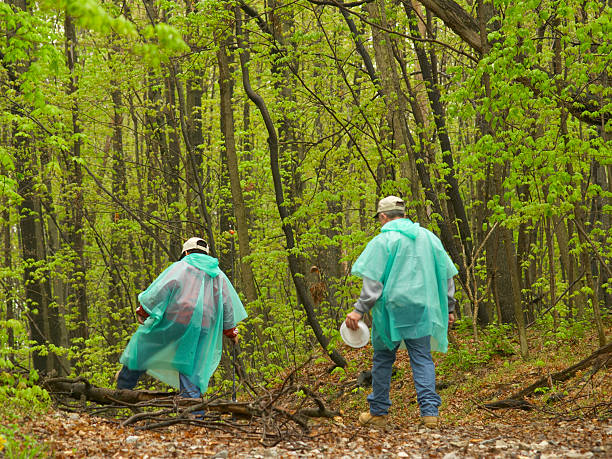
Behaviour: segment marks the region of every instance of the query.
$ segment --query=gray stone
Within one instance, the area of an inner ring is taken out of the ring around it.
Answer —
[[[459,459],[459,456],[454,452],[449,452],[443,456],[443,459]]]
[[[458,448],[462,448],[468,445],[469,442],[465,440],[456,440],[450,442],[450,445]]]
[[[532,445],[534,449],[540,450],[544,449],[549,446],[549,442],[545,440],[537,444],[533,445]]]
[[[140,437],[139,436],[131,435],[125,439],[125,442],[128,444],[136,444],[138,441]]]
[[[272,447],[267,449],[266,449],[263,454],[264,458],[271,458],[278,457],[279,455],[279,453],[276,447]]]
[[[225,459],[227,458],[229,454],[227,450],[222,450],[218,452],[210,459]]]
[[[498,449],[506,449],[510,446],[503,440],[496,440],[495,443],[495,448]]]
[[[568,452],[564,453],[564,457],[566,457],[572,459],[580,459],[593,457],[593,452],[581,453],[575,450],[569,450]]]

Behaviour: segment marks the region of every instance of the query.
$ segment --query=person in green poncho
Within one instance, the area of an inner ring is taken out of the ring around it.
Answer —
[[[152,284],[138,296],[140,305],[136,312],[141,325],[131,339],[119,360],[123,365],[117,376],[117,388],[122,389],[133,389],[144,372],[180,390],[182,395],[198,399],[207,389],[210,378],[220,362],[222,350],[222,335],[228,336],[236,345],[238,338],[236,325],[248,316],[236,292],[224,273],[218,268],[218,260],[208,255],[210,249],[203,239],[195,237],[184,242],[181,258],[164,270]]]
[[[359,415],[360,425],[384,426],[391,402],[389,396],[392,368],[399,346],[403,342],[408,350],[422,422],[427,427],[436,427],[441,400],[435,389],[435,368],[430,350],[446,352],[448,345],[447,334],[448,326],[454,322],[454,277],[457,271],[441,242],[434,234],[405,217],[405,205],[403,200],[395,196],[389,196],[379,201],[375,217],[381,224],[381,233],[370,241],[353,266],[351,273],[364,279],[360,297],[345,320],[347,327],[356,330],[363,315],[371,310],[373,323],[372,330],[373,359],[372,370],[372,392],[367,398],[370,410]]]

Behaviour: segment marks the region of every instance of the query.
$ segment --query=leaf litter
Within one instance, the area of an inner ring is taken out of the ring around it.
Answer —
[[[489,410],[484,402],[507,397],[543,376],[564,369],[560,362],[550,362],[544,367],[528,363],[512,366],[510,373],[498,370],[517,357],[499,356],[482,367],[446,372],[438,377],[443,402],[440,429],[430,430],[419,425],[418,407],[410,373],[409,358],[399,353],[391,390],[392,406],[387,429],[381,430],[358,426],[357,416],[367,408],[365,397],[369,390],[360,386],[362,372],[371,361],[371,349],[367,348],[345,351],[350,361],[360,363],[343,373],[331,372],[328,363],[310,363],[295,376],[303,387],[308,387],[321,398],[329,409],[338,410],[339,415],[329,418],[313,418],[308,421],[308,432],[300,436],[278,437],[273,445],[263,442],[261,436],[252,434],[254,421],[237,420],[221,415],[218,420],[243,429],[218,429],[186,422],[151,430],[136,426],[120,427],[121,419],[91,415],[87,411],[67,412],[58,409],[36,418],[26,417],[21,421],[20,430],[35,437],[46,446],[47,456],[61,458],[172,458],[176,457],[215,458],[353,458],[358,457],[387,458],[536,458],[543,459],[566,458],[612,458],[612,377],[608,360],[598,367],[579,372],[570,379],[529,397],[530,411],[519,409]],[[296,393],[292,398],[279,400],[286,413],[295,413],[304,401],[304,396]]]

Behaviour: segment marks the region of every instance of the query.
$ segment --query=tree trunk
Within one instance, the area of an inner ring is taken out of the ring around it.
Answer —
[[[337,350],[329,350],[329,340],[324,334],[316,317],[312,300],[304,282],[304,273],[300,271],[300,263],[295,251],[295,243],[293,229],[289,222],[290,216],[284,201],[281,176],[278,161],[278,138],[275,127],[264,100],[253,89],[250,84],[248,65],[245,54],[241,52],[240,57],[243,84],[245,91],[249,98],[257,107],[264,121],[268,135],[268,142],[270,157],[270,163],[274,185],[276,203],[282,223],[282,227],[286,240],[289,266],[299,302],[304,308],[308,321],[318,341],[331,358],[338,366],[345,367],[347,362]],[[236,25],[239,48],[246,49],[241,38],[240,15],[236,14]]]
[[[379,70],[382,90],[386,107],[386,117],[388,129],[392,137],[394,149],[399,151],[399,155],[405,163],[405,168],[410,185],[411,199],[408,204],[415,209],[419,221],[424,223],[428,220],[422,202],[414,148],[416,144],[408,127],[407,116],[406,98],[400,86],[400,78],[396,70],[391,42],[392,38],[386,33],[372,26],[372,35],[375,59]],[[379,24],[388,29],[388,25],[383,0],[376,0],[365,5],[369,16],[373,22]],[[385,159],[383,158],[384,166],[388,166]]]
[[[472,254],[472,238],[467,215],[455,173],[451,142],[446,126],[446,116],[441,101],[441,96],[437,79],[436,68],[428,57],[424,47],[420,42],[413,40],[413,44],[417,56],[423,79],[426,83],[427,92],[436,127],[436,131],[442,154],[442,158],[446,165],[444,178],[448,186],[449,199],[456,217],[463,248],[465,266],[470,266]],[[415,21],[410,21],[412,33],[421,35]],[[416,19],[413,10],[408,9],[408,3],[404,2],[408,16]]]
[[[174,78],[170,77],[165,77],[166,98],[164,110],[165,121],[169,129],[166,155],[162,158],[164,174],[166,185],[166,195],[167,217],[171,231],[169,238],[169,245],[171,254],[177,261],[181,253],[182,241],[182,224],[178,210],[180,195],[180,186],[179,182],[180,174],[180,167],[181,149],[175,112],[176,108],[176,84]]]
[[[204,142],[202,128],[202,99],[203,91],[201,87],[203,83],[203,77],[200,70],[194,70],[194,76],[186,81],[185,112],[184,116],[187,129],[187,133],[191,147],[187,152],[186,176],[187,184],[186,196],[188,221],[187,226],[188,235],[204,237],[206,233],[205,227],[199,206],[189,205],[193,200],[200,200],[200,193],[202,178],[202,157],[201,148]]]
[[[519,274],[514,247],[512,240],[512,234],[511,230],[503,228],[502,231],[507,262],[509,262],[510,277],[512,285],[511,284],[513,310],[517,325],[519,338],[521,356],[526,359],[529,355],[524,314],[522,304]]]
[[[3,225],[3,242],[4,262],[3,266],[9,274],[3,278],[4,280],[3,284],[5,295],[4,294],[6,309],[6,313],[5,317],[6,321],[10,323],[15,318],[14,299],[14,279],[11,273],[13,268],[12,255],[11,226],[9,209],[5,208],[2,213]],[[7,358],[14,363],[14,355],[12,351],[15,345],[13,325],[7,326],[7,339],[6,344],[9,351]]]
[[[111,345],[117,342],[122,325],[128,319],[125,298],[129,293],[123,290],[124,283],[121,272],[125,259],[128,255],[124,249],[125,243],[125,238],[121,224],[125,217],[124,213],[117,208],[111,217],[109,251],[108,257],[109,261],[109,302],[108,307],[111,329],[108,335]],[[125,166],[123,142],[123,103],[121,91],[117,81],[111,81],[112,88],[111,95],[113,110],[111,150],[112,174],[112,192],[119,200],[126,201],[127,195],[127,175]]]
[[[251,264],[247,260],[251,253],[245,204],[240,180],[234,133],[235,129],[231,99],[231,89],[230,80],[233,80],[226,51],[225,43],[222,43],[217,53],[220,72],[219,79],[221,112],[222,125],[224,129],[222,133],[225,145],[226,157],[226,164],[229,177],[234,213],[236,221],[238,237],[240,258],[240,271],[243,289],[248,302],[256,302],[257,296]]]
[[[89,337],[88,322],[88,311],[86,287],[86,270],[84,254],[83,220],[84,218],[83,175],[80,163],[81,159],[81,147],[82,141],[80,137],[81,131],[79,116],[80,114],[77,100],[78,80],[76,69],[78,62],[76,29],[73,21],[66,11],[64,24],[65,36],[65,53],[70,74],[68,88],[68,96],[71,103],[72,127],[73,138],[71,148],[72,158],[69,159],[68,164],[70,186],[71,216],[67,238],[75,253],[75,258],[72,279],[72,287],[74,294],[74,301],[78,317],[77,336],[84,341]]]

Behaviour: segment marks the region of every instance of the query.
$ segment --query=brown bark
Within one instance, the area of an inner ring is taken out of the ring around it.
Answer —
[[[3,246],[4,262],[3,267],[9,272],[13,269],[12,254],[10,213],[7,207],[2,213],[3,227]],[[8,276],[4,278],[4,294],[6,309],[6,317],[7,322],[13,320],[15,317],[14,304],[14,279]],[[7,345],[9,350],[13,349],[15,344],[13,327],[10,325],[7,329]],[[14,356],[11,350],[9,351],[8,358],[10,361],[14,361]]]
[[[436,70],[433,59],[428,59],[424,46],[419,42],[413,39],[413,45],[417,56],[423,79],[426,84],[427,95],[431,106],[438,139],[442,153],[442,158],[447,166],[444,178],[448,186],[448,193],[451,206],[457,219],[456,223],[459,231],[463,248],[465,266],[470,266],[472,254],[472,236],[466,211],[460,192],[455,170],[452,152],[452,146],[446,126],[446,116],[442,105]],[[412,33],[422,35],[422,30],[411,20]],[[414,16],[405,1],[407,15]]]
[[[37,193],[38,167],[35,161],[36,157],[29,142],[32,132],[21,135],[20,126],[14,122],[11,126],[12,132],[11,146],[14,154],[14,162],[17,179],[17,194],[22,198],[17,207],[18,214],[22,257],[24,261],[23,274],[25,305],[24,313],[27,318],[30,336],[37,346],[45,347],[49,341],[49,313],[48,302],[51,290],[48,276],[39,276],[37,266],[45,264],[46,255],[41,213],[40,198]],[[49,372],[55,369],[60,370],[60,365],[54,354],[37,349],[32,354],[34,368],[40,372]],[[19,75],[27,69],[31,62],[27,61],[7,65],[8,86],[18,94],[22,93],[19,83]],[[13,8],[27,12],[27,2],[23,0],[16,0],[9,2]],[[10,110],[15,115],[20,115],[18,106],[14,105]],[[14,30],[8,30],[8,36],[12,34]]]
[[[108,335],[111,344],[116,344],[115,334],[121,330],[123,321],[127,318],[125,314],[126,309],[125,296],[129,293],[122,290],[121,268],[124,263],[125,252],[122,231],[120,224],[125,216],[121,210],[116,208],[111,218],[108,261],[109,277],[108,287],[109,291],[109,320],[113,329]],[[112,172],[112,192],[119,199],[125,201],[127,194],[127,176],[125,167],[123,141],[123,103],[121,91],[116,81],[112,81],[111,97],[113,108],[111,152]]]
[[[375,60],[379,71],[382,92],[387,110],[385,111],[387,125],[394,149],[399,151],[399,156],[402,160],[406,175],[409,180],[411,196],[410,203],[415,209],[419,222],[427,222],[427,217],[422,202],[415,153],[416,144],[409,129],[407,119],[408,110],[406,98],[400,86],[400,80],[394,60],[391,38],[387,33],[375,27],[372,27],[372,36]],[[376,0],[365,5],[372,22],[379,24],[388,30],[388,25],[383,0]],[[389,168],[388,159],[382,158],[382,167]],[[393,178],[386,174],[388,180]]]
[[[483,45],[477,22],[458,4],[451,0],[417,0],[435,15],[439,18],[477,52],[483,53]]]

